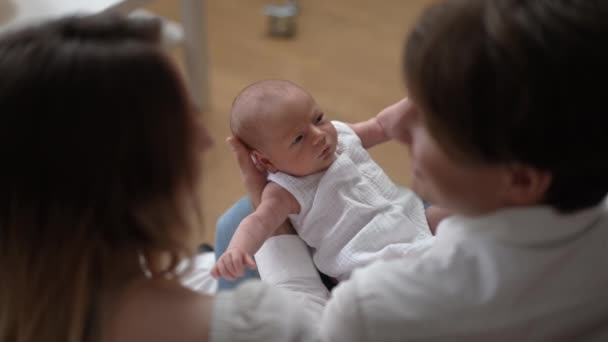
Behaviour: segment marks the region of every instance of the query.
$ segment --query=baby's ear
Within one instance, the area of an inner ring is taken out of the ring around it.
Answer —
[[[268,158],[267,156],[260,152],[256,150],[252,150],[252,157],[256,166],[258,169],[262,169],[272,173],[274,173],[278,170],[276,168]]]

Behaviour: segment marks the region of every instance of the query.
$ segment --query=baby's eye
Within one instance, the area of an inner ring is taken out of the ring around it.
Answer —
[[[324,114],[322,113],[318,116],[317,117],[315,121],[316,123],[320,123],[322,122],[324,118]]]
[[[303,140],[304,136],[303,135],[299,135],[294,139],[292,144],[297,144]]]

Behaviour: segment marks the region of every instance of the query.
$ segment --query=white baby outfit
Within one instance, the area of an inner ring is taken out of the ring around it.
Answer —
[[[355,132],[345,123],[333,121],[338,134],[338,141],[336,151],[336,159],[327,170],[304,177],[296,177],[280,172],[269,174],[268,179],[284,188],[292,194],[300,205],[300,213],[288,216],[299,235],[313,250],[313,260],[320,271],[330,276],[343,280],[348,278],[352,270],[366,265],[376,260],[400,257],[406,254],[421,253],[429,247],[431,235],[426,219],[423,203],[412,191],[394,184],[384,172],[371,158]]]

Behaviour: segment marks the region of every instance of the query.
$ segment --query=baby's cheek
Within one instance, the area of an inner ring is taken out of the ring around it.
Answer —
[[[290,164],[294,166],[295,167],[301,168],[302,164],[306,164],[304,161],[308,160],[306,156],[307,154],[302,150],[298,151],[298,152],[291,156],[290,160]]]

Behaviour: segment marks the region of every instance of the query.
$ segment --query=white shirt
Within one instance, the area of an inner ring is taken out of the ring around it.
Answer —
[[[259,282],[246,284],[233,292],[220,293],[216,299],[210,335],[212,341],[253,341],[260,336],[265,341],[591,341],[608,341],[608,203],[570,215],[561,215],[546,207],[503,210],[488,216],[474,219],[461,217],[446,218],[440,225],[433,246],[420,260],[403,259],[377,263],[354,272],[349,280],[341,283],[334,291],[331,300],[317,280],[305,248],[296,236],[282,236],[268,240],[257,259],[263,279],[283,289]]]
[[[426,220],[423,203],[411,190],[395,185],[381,167],[375,163],[363,146],[357,134],[345,123],[333,121],[337,134],[336,159],[327,170],[303,177],[295,177],[282,172],[270,173],[268,179],[291,193],[300,205],[300,213],[288,216],[298,234],[313,250],[313,260],[318,269],[325,274],[343,280],[349,277],[353,269],[359,268],[379,259],[389,259],[409,254],[421,254],[429,247],[428,239],[432,236]]]

